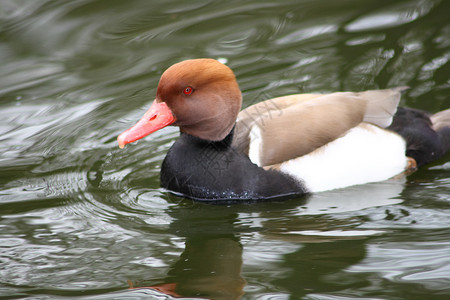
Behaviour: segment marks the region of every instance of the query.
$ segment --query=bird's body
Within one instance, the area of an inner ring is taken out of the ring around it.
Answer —
[[[121,134],[118,139],[120,147],[170,124],[180,127],[181,135],[168,152],[161,169],[161,185],[176,194],[196,200],[221,202],[262,200],[298,196],[311,192],[315,192],[388,179],[408,169],[414,161],[420,166],[442,157],[450,148],[450,109],[430,117],[421,111],[397,108],[403,88],[367,91],[358,93],[346,92],[327,94],[300,94],[270,99],[249,107],[239,112],[242,101],[241,94],[233,73],[228,67],[212,59],[198,59],[185,61],[172,66],[162,75],[153,105],[138,124]]]

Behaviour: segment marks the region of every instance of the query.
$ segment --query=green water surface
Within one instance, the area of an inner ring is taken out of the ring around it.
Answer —
[[[450,299],[450,155],[408,177],[327,192],[289,201],[227,206],[204,205],[169,195],[159,187],[159,170],[165,154],[178,135],[177,128],[168,127],[122,150],[117,147],[116,136],[140,118],[154,98],[160,74],[172,64],[188,58],[210,57],[222,60],[234,70],[243,93],[245,106],[276,96],[307,92],[356,91],[410,85],[400,105],[436,112],[450,107],[450,0],[353,0],[241,1],[86,0],[72,1],[0,0],[0,299],[142,299],[170,299],[174,297],[234,299]]]

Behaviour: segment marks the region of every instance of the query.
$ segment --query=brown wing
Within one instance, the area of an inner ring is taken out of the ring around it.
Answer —
[[[233,144],[238,150],[248,155],[251,147],[257,147],[257,150],[253,149],[252,153],[258,153],[257,163],[262,166],[266,166],[275,164],[304,155],[325,144],[343,135],[345,132],[363,122],[367,122],[386,128],[391,122],[400,98],[400,89],[367,91],[359,93],[343,92],[324,95],[318,94],[310,94],[294,95],[267,100],[243,110],[238,117]]]
[[[233,141],[233,145],[236,149],[245,154],[248,155],[250,140],[250,132],[253,126],[262,122],[267,118],[278,117],[283,114],[283,110],[287,109],[291,106],[305,102],[321,96],[321,94],[298,94],[296,95],[292,95],[275,98],[260,102],[249,107],[241,111],[238,116]]]

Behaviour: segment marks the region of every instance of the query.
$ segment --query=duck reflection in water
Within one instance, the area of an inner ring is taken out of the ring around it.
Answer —
[[[261,289],[258,293],[271,293],[270,286],[277,286],[277,294],[286,294],[296,297],[302,297],[311,293],[316,293],[338,291],[352,286],[357,279],[362,284],[368,284],[361,276],[345,278],[346,274],[343,270],[362,261],[366,256],[366,236],[336,235],[320,235],[328,232],[329,228],[346,228],[350,231],[355,231],[348,227],[349,220],[332,220],[325,211],[346,211],[363,209],[372,206],[395,204],[399,201],[397,197],[403,188],[402,180],[374,184],[369,195],[364,195],[361,190],[369,187],[356,187],[307,198],[283,202],[261,203],[257,205],[217,206],[196,203],[171,207],[169,213],[174,220],[170,226],[170,233],[185,239],[185,249],[176,262],[172,265],[165,278],[158,281],[148,280],[134,282],[133,287],[146,287],[174,297],[195,297],[211,299],[239,299],[244,295],[246,286]],[[257,282],[247,283],[244,278],[246,272],[261,274]],[[260,249],[265,240],[270,240],[279,245],[278,249]],[[244,243],[248,255],[244,257],[252,257],[251,261],[243,261],[243,247],[241,243]],[[367,205],[361,206],[361,197],[367,200]],[[263,259],[267,255],[275,255],[277,258]],[[250,236],[250,240],[259,239],[258,243],[254,245],[249,240]],[[312,231],[319,233],[319,235],[306,235]],[[246,267],[242,275],[243,263]],[[275,262],[276,268],[271,267]]]
[[[186,247],[180,258],[173,266],[169,272],[166,281],[169,282],[177,282],[174,286],[177,295],[203,297],[210,299],[239,299],[243,294],[243,289],[246,283],[241,275],[242,263],[242,247],[238,240],[232,236],[222,236],[220,237],[210,237],[205,239],[205,237],[191,238],[186,241]]]
[[[244,293],[243,289],[246,283],[241,274],[242,268],[242,246],[239,240],[238,233],[233,226],[238,219],[235,211],[226,209],[222,206],[196,205],[192,208],[174,206],[170,212],[174,220],[171,224],[169,232],[186,239],[184,251],[170,269],[166,277],[160,283],[134,282],[133,287],[144,286],[174,297],[195,297],[211,299],[239,299]]]

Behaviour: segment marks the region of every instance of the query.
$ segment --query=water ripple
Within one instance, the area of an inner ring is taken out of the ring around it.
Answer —
[[[0,93],[1,97],[0,148],[0,294],[12,297],[42,297],[57,299],[68,296],[91,299],[158,297],[164,299],[173,299],[150,288],[130,288],[129,282],[148,283],[143,286],[193,280],[208,288],[202,269],[218,273],[232,268],[241,273],[228,275],[226,279],[247,280],[244,299],[372,298],[381,293],[386,299],[402,295],[426,298],[447,293],[449,268],[448,211],[450,184],[446,159],[403,179],[337,190],[283,202],[228,206],[204,205],[170,195],[159,186],[159,173],[164,156],[178,135],[177,128],[166,128],[122,150],[117,147],[116,135],[138,120],[154,98],[159,77],[169,65],[185,58],[218,57],[235,70],[247,106],[267,98],[291,93],[382,88],[398,85],[411,85],[401,104],[434,112],[448,108],[448,78],[449,48],[448,1],[395,1],[388,4],[378,1],[298,1],[286,0],[270,3],[253,0],[241,2],[200,1],[178,2],[136,0],[130,1],[31,1],[3,0],[0,12]]]
[[[440,291],[444,293],[450,291],[448,287],[450,282],[448,276],[450,273],[450,259],[448,255],[450,251],[450,243],[443,241],[438,242],[406,242],[398,243],[394,242],[379,244],[370,244],[368,248],[368,258],[358,265],[350,268],[350,272],[364,272],[379,273],[385,278],[395,282],[416,283],[423,286],[428,289]]]

